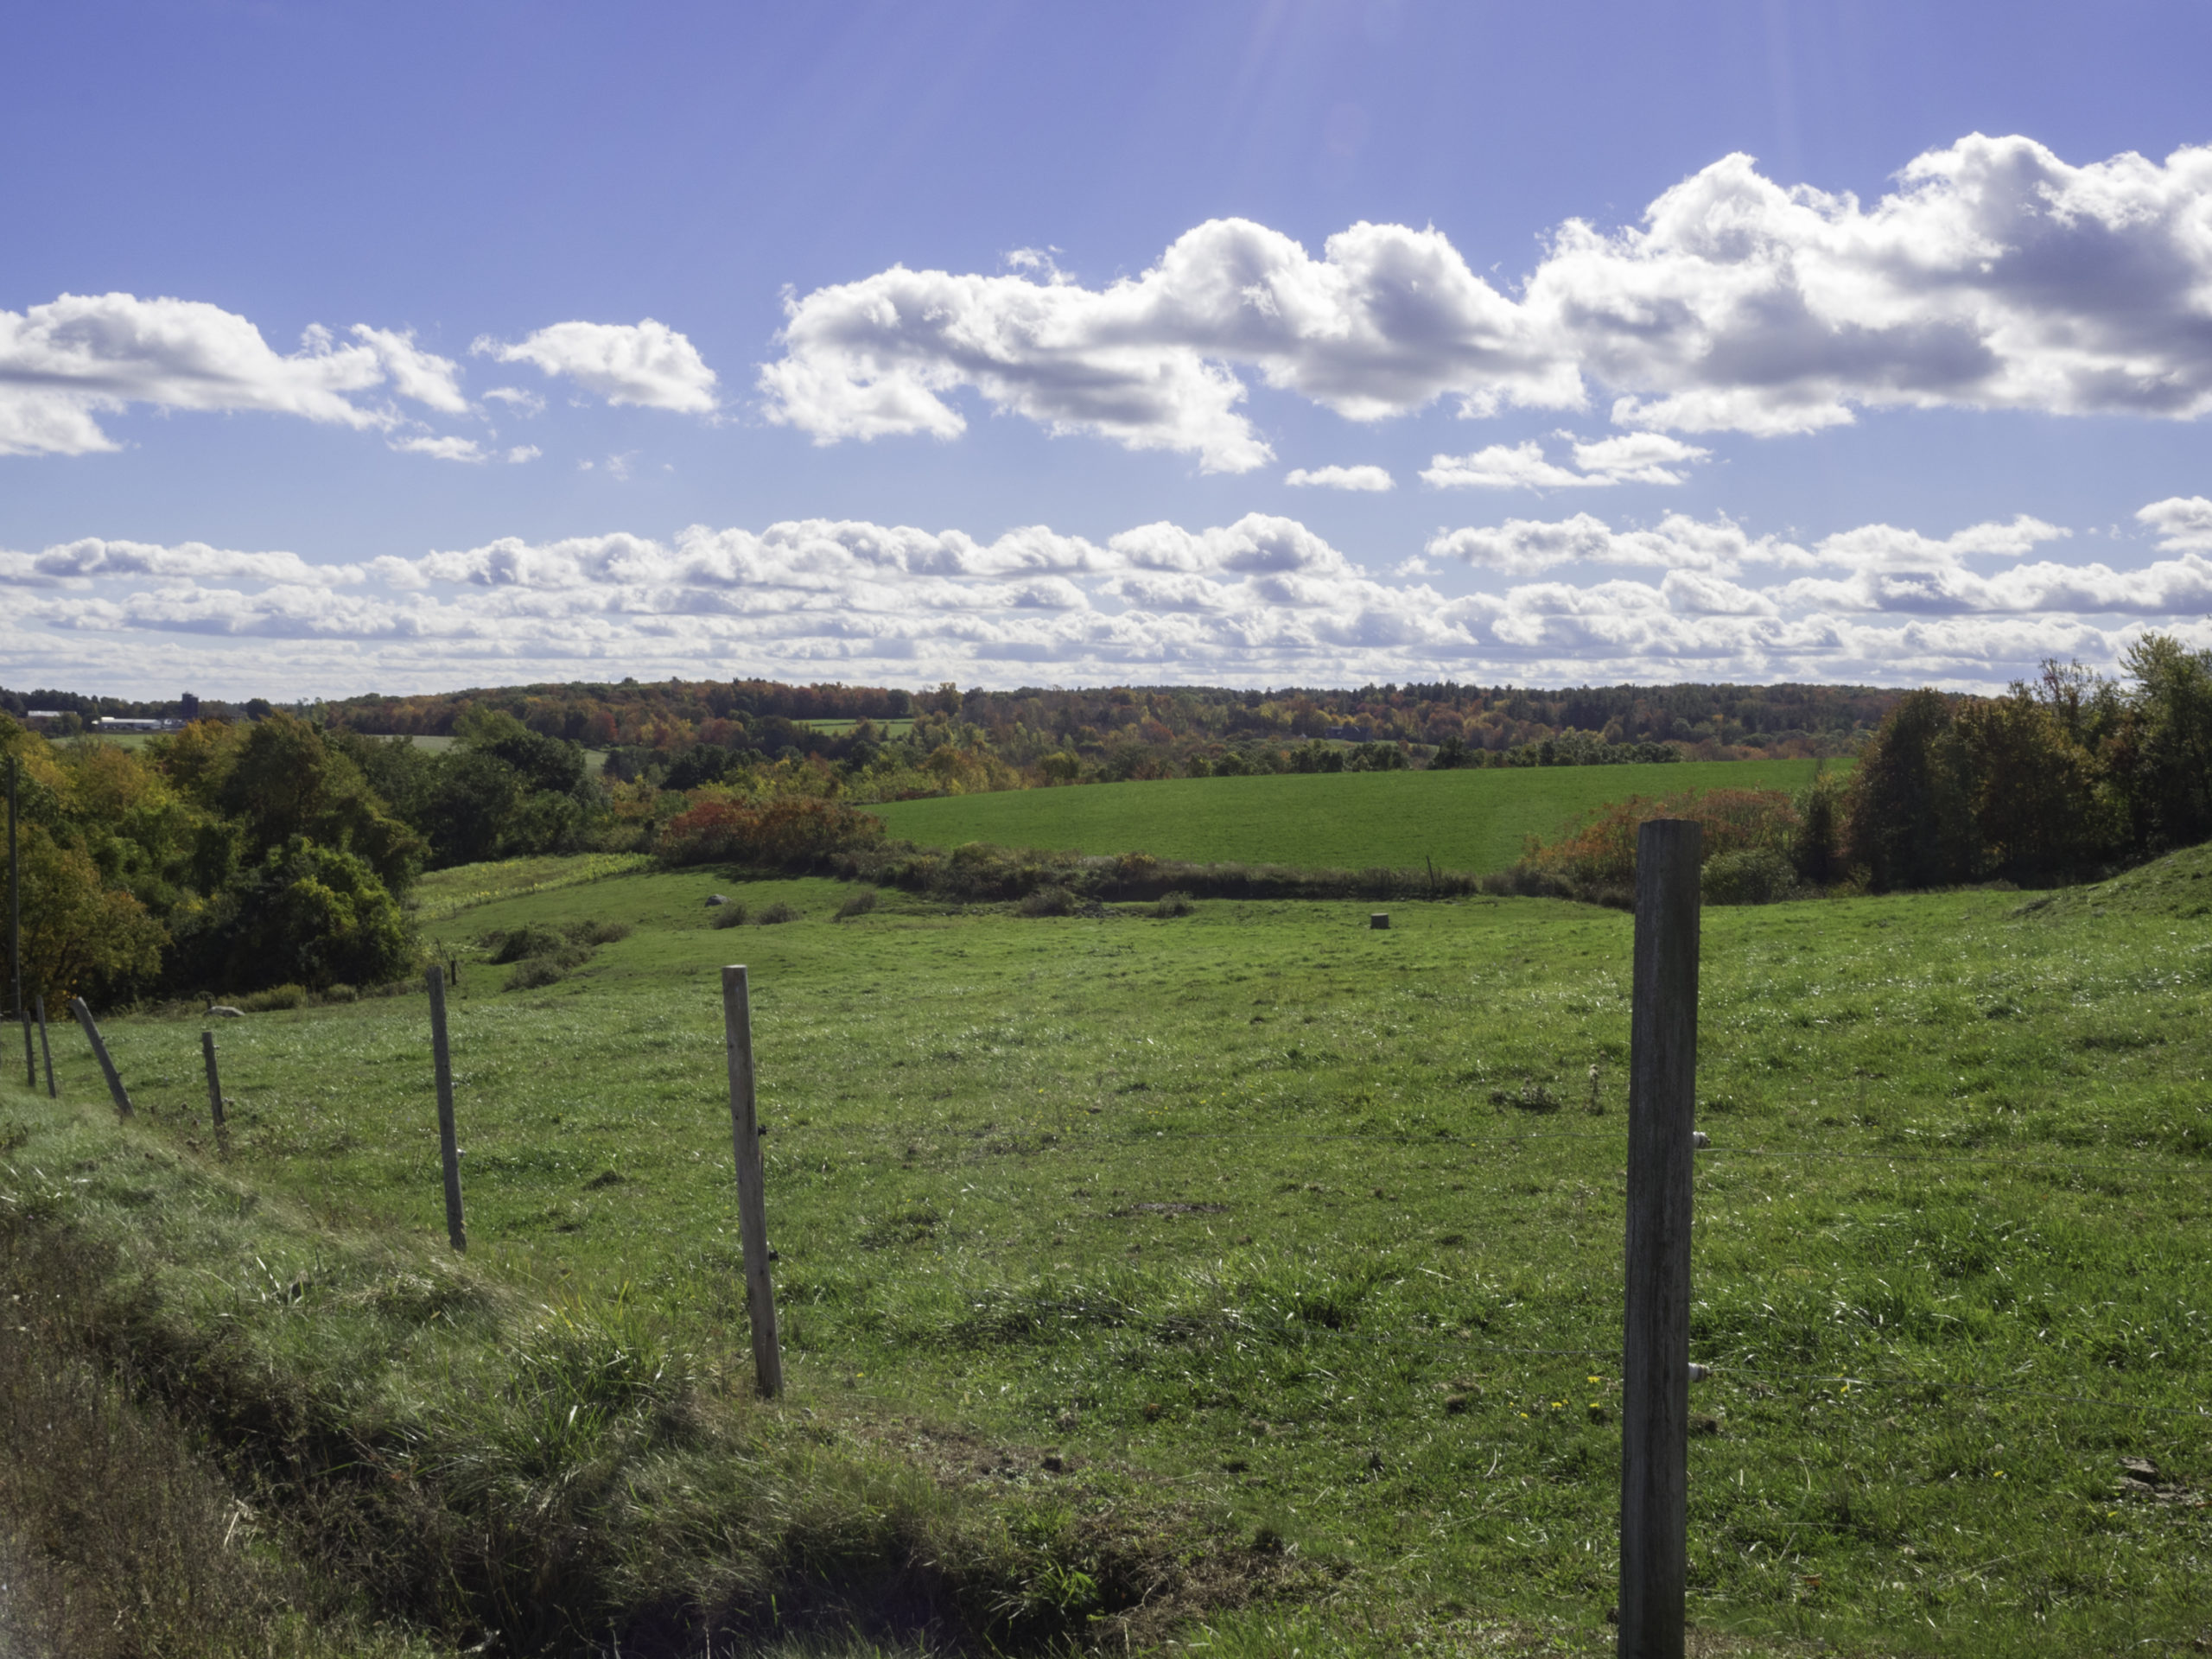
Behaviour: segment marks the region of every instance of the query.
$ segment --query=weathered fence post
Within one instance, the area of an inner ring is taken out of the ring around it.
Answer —
[[[44,1010],[42,995],[39,995],[35,1001],[40,1048],[43,1061],[49,1098],[59,1099]]]
[[[10,753],[7,791],[10,912],[10,955],[12,1007],[22,1026],[27,1076],[27,1088],[36,1090],[37,1072],[32,1048],[30,1020],[22,993],[20,935],[20,874],[17,835],[17,804],[20,759]]]
[[[465,1253],[467,1248],[444,999],[443,968],[434,964],[427,973],[432,1031],[433,1052],[447,1219],[450,1243],[455,1252]]]
[[[742,1258],[758,1389],[764,1397],[776,1397],[782,1390],[780,1352],[765,1217],[765,1168],[760,1142],[763,1131],[757,1122],[754,1071],[750,1025],[747,969],[742,966],[727,966],[721,970],[726,1043]]]
[[[1693,1142],[1698,994],[1701,826],[1694,821],[1651,820],[1639,828],[1634,946],[1627,1193],[1618,1653],[1622,1659],[1683,1659],[1686,1636],[1688,1401]]]
[[[217,1046],[211,1029],[203,1029],[201,1043],[213,1126],[218,1132],[225,1127],[225,1122],[217,1060]]]
[[[128,1116],[133,1116],[133,1107],[121,1078],[111,1060],[90,1009],[81,998],[73,998],[70,1004],[72,1011],[85,1033],[98,1060],[119,1115]]]

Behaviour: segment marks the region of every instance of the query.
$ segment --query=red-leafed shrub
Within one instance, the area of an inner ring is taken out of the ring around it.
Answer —
[[[808,797],[785,797],[758,804],[710,798],[698,802],[667,823],[658,845],[662,858],[670,864],[729,863],[779,868],[808,863],[818,856],[881,840],[886,828],[883,819],[841,803]]]

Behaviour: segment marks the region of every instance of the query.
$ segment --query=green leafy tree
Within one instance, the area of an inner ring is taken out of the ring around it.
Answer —
[[[22,943],[25,997],[43,996],[50,1013],[77,995],[98,1005],[128,998],[155,981],[161,970],[169,932],[135,894],[106,880],[85,849],[59,844],[42,825],[27,823],[19,830],[22,890]]]
[[[409,971],[417,953],[404,915],[366,860],[352,852],[296,836],[238,870],[200,917],[184,944],[188,977],[200,988],[237,991],[292,982],[318,989],[339,982],[365,986],[389,982]]]
[[[208,807],[236,823],[240,855],[251,862],[302,836],[326,847],[346,849],[365,860],[387,889],[403,893],[420,869],[427,849],[420,834],[391,811],[347,755],[327,741],[318,728],[293,715],[274,711],[250,725],[225,727],[200,721],[163,747],[160,761],[181,789],[189,789]]]
[[[2212,838],[2212,651],[2190,652],[2172,637],[2149,633],[2126,652],[2122,664],[2134,683],[2110,747],[2110,764],[2126,804],[2133,843],[2140,852],[2155,853]]]
[[[2045,878],[2091,865],[2111,852],[2117,816],[2107,810],[2096,760],[2069,735],[2066,724],[2023,686],[2008,697],[1969,700],[1958,709],[1954,725],[1978,842],[1977,865],[2018,880]]]
[[[1846,840],[1851,861],[1863,867],[1877,890],[1930,887],[1971,879],[1977,874],[1979,848],[1967,783],[1961,775],[1967,757],[1959,742],[1949,700],[1930,688],[1910,694],[1889,715],[1866,749],[1852,779],[1846,811]]]

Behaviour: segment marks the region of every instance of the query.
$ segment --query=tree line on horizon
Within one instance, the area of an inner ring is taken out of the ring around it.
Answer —
[[[226,720],[211,714],[134,748],[92,738],[54,742],[0,712],[0,750],[21,764],[27,989],[53,1002],[80,992],[100,1002],[295,983],[315,990],[384,984],[409,970],[416,952],[404,902],[423,870],[538,854],[635,851],[798,869],[883,832],[868,804],[908,797],[1090,781],[1116,774],[1116,755],[1173,753],[1179,708],[1259,722],[1268,741],[1191,750],[1181,770],[1122,768],[1128,778],[1459,763],[1586,764],[1639,753],[1618,712],[1597,730],[1568,724],[1535,740],[1522,714],[1567,715],[1571,695],[1471,694],[1458,702],[1462,725],[1427,749],[1379,734],[1382,697],[1334,709],[1244,693],[1039,693],[1033,709],[1013,696],[943,690],[911,699],[906,716],[824,715],[854,724],[831,734],[730,704],[723,731],[693,727],[662,747],[614,748],[596,776],[583,743],[484,702],[461,702],[435,747],[355,728],[353,704]],[[1989,880],[2060,881],[2212,836],[2212,655],[2149,634],[2129,650],[2118,679],[2059,664],[2000,697],[1840,690],[1829,701],[1739,698],[1735,708],[1827,709],[1839,734],[1872,714],[1847,782],[1823,777],[1802,797],[1630,800],[1532,856],[1530,870],[1575,873],[1584,894],[1607,891],[1634,823],[1662,809],[1713,817],[1716,852],[1738,860],[1760,893],[1804,887],[1925,887]],[[1613,707],[1667,707],[1661,693],[1624,687],[1621,701],[1573,707],[1584,718]],[[757,748],[779,721],[821,742]],[[1440,702],[1414,687],[1391,691],[1413,713]],[[1475,749],[1470,721],[1515,745]],[[1725,730],[1718,703],[1677,703]],[[1066,722],[1086,712],[1125,734]],[[1707,752],[1674,738],[1666,754]],[[1346,734],[1347,712],[1376,722]]]
[[[997,777],[982,786],[1003,787],[1325,767],[1311,746],[1367,747],[1366,765],[1455,765],[1586,763],[1589,760],[1650,759],[1658,746],[1691,760],[1839,755],[1855,751],[1903,692],[1856,686],[1686,684],[1550,689],[1440,683],[1252,690],[1209,687],[1028,688],[995,691],[942,684],[931,690],[743,680],[515,685],[405,696],[369,696],[284,706],[331,727],[382,735],[453,736],[473,710],[496,709],[537,733],[607,753],[617,777],[639,777],[703,748],[757,761],[818,756],[835,766],[847,762],[855,742],[878,743],[908,722],[944,716],[964,748],[987,753],[1019,777]],[[197,698],[143,701],[0,688],[0,713],[55,709],[86,724],[102,715],[188,719],[203,706]],[[205,703],[209,715],[261,718],[270,706],[260,698],[249,704]],[[1397,749],[1397,760],[1382,760],[1377,745]],[[861,721],[881,728],[855,738]]]

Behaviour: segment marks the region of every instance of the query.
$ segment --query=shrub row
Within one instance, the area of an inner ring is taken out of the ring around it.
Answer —
[[[1004,848],[976,842],[945,851],[904,842],[874,842],[838,850],[807,862],[815,873],[963,902],[1023,900],[1045,889],[1065,893],[1071,906],[1104,902],[1158,901],[1177,893],[1184,899],[1382,899],[1464,897],[1478,890],[1478,878],[1471,873],[1376,867],[1358,870],[1229,863],[1203,864],[1160,858],[1141,852],[1109,855]]]

